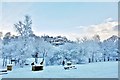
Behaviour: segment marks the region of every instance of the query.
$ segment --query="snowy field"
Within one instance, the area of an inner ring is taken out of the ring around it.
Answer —
[[[79,65],[75,65],[77,69],[64,70],[63,66],[50,66],[44,67],[44,70],[42,71],[31,71],[31,66],[27,66],[23,68],[14,68],[13,71],[9,71],[8,74],[6,74],[2,75],[2,78],[117,78],[118,76],[118,62],[99,62],[97,63],[83,64]],[[1,78],[1,74],[0,76]]]

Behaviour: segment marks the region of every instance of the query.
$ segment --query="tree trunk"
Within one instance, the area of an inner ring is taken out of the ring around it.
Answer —
[[[89,63],[91,63],[91,59],[89,57]]]
[[[5,66],[7,66],[7,58],[5,58]]]
[[[38,58],[35,58],[35,62],[37,65],[38,61]]]
[[[109,56],[108,58],[108,62],[110,60]]]
[[[3,58],[3,68],[5,65],[5,58]]]

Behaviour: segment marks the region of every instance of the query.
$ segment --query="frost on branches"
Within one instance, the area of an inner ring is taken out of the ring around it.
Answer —
[[[16,36],[12,35],[12,37],[10,32],[6,33],[6,34],[3,38],[2,56],[3,60],[3,66],[6,66],[7,62],[8,64],[7,60],[9,60],[9,64],[12,63],[12,59],[15,60],[16,65],[18,63],[22,68],[26,62],[26,57],[27,59],[30,55],[31,49],[30,50],[30,45],[31,41],[33,41],[30,36],[33,34],[31,27],[32,21],[29,16],[25,16],[25,21],[23,22],[19,21],[19,23],[14,24],[15,26],[16,31],[17,31],[19,36]]]
[[[46,59],[50,59],[47,61],[47,65],[61,65],[63,60],[67,61],[71,61],[74,64],[78,64],[89,63],[96,62],[111,61],[118,61],[118,55],[119,53],[117,45],[118,47],[118,41],[119,37],[115,36],[113,36],[107,40],[106,40],[102,42],[101,43],[99,35],[94,35],[92,39],[87,39],[89,38],[85,37],[81,40],[77,40],[76,42],[69,43],[65,43],[65,45],[61,45],[57,47],[55,47],[52,53],[51,58],[50,57]]]
[[[74,64],[79,64],[95,62],[110,61],[114,60],[117,61],[118,61],[118,57],[119,51],[117,45],[118,47],[118,40],[120,39],[119,37],[114,35],[108,39],[103,41],[102,43],[100,40],[100,36],[98,35],[93,36],[93,38],[89,39],[87,37],[83,37],[83,39],[78,39],[75,41],[69,41],[68,39],[60,37],[56,37],[55,40],[59,41],[60,40],[64,42],[64,44],[58,45],[57,46],[53,45],[54,39],[54,37],[37,36],[33,33],[32,28],[32,21],[30,17],[29,16],[25,16],[25,18],[24,22],[20,21],[18,23],[14,24],[14,26],[18,35],[12,35],[11,32],[7,32],[2,38],[2,33],[0,33],[0,58],[4,59],[3,60],[3,64],[1,65],[5,66],[8,64],[12,64],[14,60],[14,62],[16,66],[24,67],[26,63],[30,64],[32,63],[28,63],[27,59],[30,58],[36,58],[35,55],[37,52],[38,54],[37,58],[43,58],[43,62],[47,65],[61,65],[63,61],[67,62],[68,61],[72,62]],[[48,39],[50,41],[47,41],[47,37]],[[36,59],[32,61],[35,62]],[[63,39],[65,40],[62,40]]]

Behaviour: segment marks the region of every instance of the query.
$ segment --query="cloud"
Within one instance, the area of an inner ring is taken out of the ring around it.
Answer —
[[[91,38],[93,38],[91,37],[97,34],[100,36],[101,40],[104,40],[112,36],[113,35],[118,35],[118,23],[117,21],[113,21],[113,19],[111,18],[107,18],[109,19],[105,19],[108,21],[103,21],[102,23],[94,25],[84,26],[79,26],[73,27],[76,29],[73,29],[73,31],[66,32],[62,31],[64,32],[52,31],[52,32],[48,30],[44,31],[40,30],[37,29],[37,27],[33,27],[33,30],[36,35],[40,36],[45,34],[46,35],[53,36],[57,36],[62,35],[60,36],[65,36],[69,39],[72,40],[76,40],[76,38],[82,38],[86,36],[86,37]],[[7,23],[7,26],[6,24],[0,25],[0,33],[1,31],[5,34],[7,32],[11,32],[12,34],[16,34],[16,33],[13,27],[10,26],[14,26],[9,24],[11,23]]]
[[[116,25],[116,26],[113,27],[113,30],[116,31],[120,31],[120,28],[119,27],[120,25]]]
[[[79,29],[79,27],[76,29],[84,30],[84,33],[83,31],[82,36],[91,37],[97,34],[100,35],[102,41],[103,40],[104,40],[112,36],[113,35],[118,35],[118,29],[117,31],[118,27],[117,24],[118,26],[118,22],[117,21],[113,21],[113,19],[111,18],[109,18],[105,20],[105,22],[95,25],[85,26],[82,27],[81,25]],[[81,37],[80,35],[79,37]]]
[[[77,26],[74,28],[80,29],[84,29],[85,26]]]
[[[110,22],[115,21],[111,18],[108,18],[104,21],[106,22]]]

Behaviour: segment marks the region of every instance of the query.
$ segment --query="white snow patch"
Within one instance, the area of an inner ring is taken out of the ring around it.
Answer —
[[[97,63],[83,64],[79,65],[75,65],[77,69],[64,70],[64,67],[62,66],[45,66],[43,71],[34,71],[30,70],[33,68],[31,66],[27,66],[23,68],[16,68],[1,77],[6,78],[118,78],[118,62],[99,62]]]

